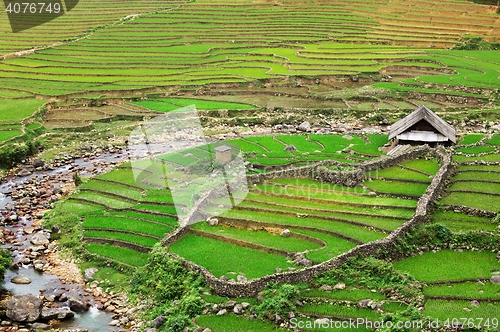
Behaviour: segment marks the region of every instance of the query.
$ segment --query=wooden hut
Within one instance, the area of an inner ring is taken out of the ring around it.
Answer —
[[[437,144],[450,145],[456,143],[456,132],[454,128],[425,106],[421,106],[404,118],[393,124],[390,129],[389,139],[396,140],[396,143],[401,144],[409,144],[413,145],[422,144],[436,145]]]
[[[229,146],[225,145],[221,145],[221,146],[215,148],[216,156],[216,162],[221,163],[226,163],[231,162],[232,158],[231,152],[231,148]]]

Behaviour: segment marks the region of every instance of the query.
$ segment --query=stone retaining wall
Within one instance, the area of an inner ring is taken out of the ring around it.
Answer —
[[[398,239],[404,237],[408,231],[425,222],[435,199],[441,194],[444,182],[448,177],[452,169],[451,164],[451,154],[440,148],[434,151],[437,157],[442,160],[442,164],[423,196],[419,199],[414,216],[384,239],[360,245],[341,255],[319,264],[296,271],[272,274],[245,282],[225,281],[218,278],[205,268],[175,255],[169,254],[182,260],[185,267],[191,270],[197,271],[203,275],[207,284],[219,295],[231,297],[254,297],[269,283],[273,282],[294,284],[301,282],[310,282],[316,274],[330,270],[343,264],[348,260],[361,254],[369,255],[386,253],[394,250]],[[428,146],[421,149],[412,150],[407,154],[365,164],[362,166],[381,167],[388,167],[398,163],[409,157],[416,158],[431,151]],[[167,245],[174,242],[187,232],[187,228],[181,228],[164,240],[162,244]]]
[[[412,150],[393,156],[384,156],[372,161],[367,162],[360,165],[349,165],[357,169],[350,171],[336,171],[328,169],[327,166],[333,166],[344,165],[335,161],[323,161],[315,163],[311,165],[294,168],[290,168],[259,174],[251,175],[247,177],[248,184],[257,184],[268,180],[284,178],[300,178],[309,177],[324,182],[332,183],[341,186],[353,187],[362,182],[366,179],[365,174],[367,172],[383,168],[394,166],[402,162],[418,158],[431,151],[428,145],[423,146],[411,149]]]

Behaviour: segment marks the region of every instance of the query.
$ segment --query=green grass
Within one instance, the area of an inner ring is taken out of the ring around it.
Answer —
[[[480,180],[493,181],[500,182],[500,174],[491,172],[476,172],[469,171],[465,172],[460,172],[456,175],[453,178],[454,181],[463,180]]]
[[[477,282],[467,282],[463,283],[447,284],[429,285],[424,288],[424,294],[428,296],[436,296],[459,297],[474,299],[500,299],[500,285],[494,284],[488,281],[481,284]]]
[[[342,234],[346,236],[351,237],[363,242],[369,242],[383,238],[387,235],[386,234],[363,227],[342,222],[321,220],[313,217],[304,218],[277,214],[260,212],[235,210],[231,210],[224,213],[223,216],[234,218],[259,221],[264,222],[268,222],[280,224],[284,226],[302,226],[313,227],[318,229],[322,229]]]
[[[165,205],[158,205],[143,203],[139,203],[141,204],[134,205],[133,208],[143,211],[147,212],[147,211],[163,213],[174,215],[176,215],[176,208],[175,206]]]
[[[61,205],[60,209],[61,209],[63,213],[73,213],[80,214],[85,213],[102,211],[103,207],[89,203],[80,202],[68,199]]]
[[[486,153],[495,151],[495,147],[487,146],[483,146],[479,145],[479,146],[464,148],[457,148],[456,150],[457,152],[461,152],[465,154],[475,154]]]
[[[370,144],[363,144],[355,145],[350,148],[353,151],[365,154],[374,155],[382,155],[383,153],[378,148],[383,146],[384,145],[388,142],[388,136],[384,135],[376,134],[367,134],[370,140]]]
[[[350,250],[356,246],[356,244],[352,242],[346,240],[329,234],[307,230],[297,229],[292,228],[289,230],[299,233],[315,237],[327,243],[327,247],[312,251],[311,251],[306,254],[306,257],[314,262],[322,262],[338,256]]]
[[[91,180],[81,186],[80,188],[85,188],[92,189],[115,194],[136,200],[141,200],[142,198],[141,194],[142,190],[123,185],[115,183],[106,182],[102,181]]]
[[[326,219],[330,219],[334,218],[347,221],[351,221],[391,231],[400,227],[405,220],[388,218],[385,218],[377,214],[377,210],[368,211],[369,215],[360,215],[331,211],[327,209],[319,211],[298,208],[293,206],[278,206],[260,203],[244,201],[237,206],[245,208],[257,208],[275,213],[280,213],[281,211],[290,213],[291,212],[307,215],[309,217],[325,217]]]
[[[486,136],[483,134],[468,134],[463,137],[463,139],[458,143],[462,145],[467,145],[476,143],[480,141]]]
[[[160,241],[160,239],[155,239],[147,237],[138,236],[138,235],[122,233],[118,232],[106,231],[90,231],[86,230],[88,231],[84,231],[84,236],[90,238],[100,238],[105,239],[118,240],[132,243],[151,248],[155,245],[154,244]]]
[[[467,171],[477,170],[481,170],[495,172],[500,172],[500,165],[460,165],[458,168],[459,173],[461,171],[469,170]]]
[[[424,194],[428,186],[427,184],[416,183],[399,181],[381,180],[369,180],[364,182],[364,185],[378,192],[382,193],[395,194],[399,194],[415,196],[419,197]]]
[[[500,196],[496,196],[485,194],[470,193],[458,192],[452,192],[447,196],[443,198],[440,202],[444,204],[462,205],[470,207],[494,212],[498,212],[500,204]]]
[[[122,230],[134,232],[141,234],[146,234],[155,236],[160,238],[164,237],[165,233],[169,233],[172,229],[166,225],[162,225],[145,222],[138,221],[138,220],[119,217],[101,216],[88,216],[84,218],[83,225],[82,223],[83,228],[91,228],[115,230]]]
[[[107,173],[97,176],[98,179],[102,179],[115,181],[120,182],[131,185],[143,187],[145,185],[141,181],[147,177],[151,175],[146,172],[142,172],[139,176],[139,171],[137,171],[138,178],[136,180],[134,172],[131,168],[121,167]]]
[[[358,308],[354,306],[350,307],[345,306],[341,305],[321,303],[322,304],[312,303],[305,303],[304,306],[298,309],[299,312],[313,314],[323,316],[329,316],[345,318],[353,318],[362,317],[369,320],[379,320],[381,316],[379,313],[373,310],[364,308]]]
[[[500,146],[500,135],[496,134],[498,135],[494,135],[491,139],[486,141],[487,144],[495,145],[496,146]]]
[[[480,302],[480,305],[476,307],[472,306],[469,301],[455,301],[437,300],[430,299],[426,303],[423,314],[434,318],[438,318],[441,324],[447,321],[451,326],[451,321],[453,318],[457,319],[464,318],[472,318],[471,322],[475,324],[479,324],[479,319],[483,319],[482,323],[484,328],[487,319],[489,319],[491,325],[491,319],[500,317],[500,303],[498,302],[494,303]],[[468,308],[470,310],[464,310],[464,308]]]
[[[442,219],[438,217],[434,216],[434,221],[443,225],[449,228],[453,232],[457,233],[461,232],[476,231],[482,230],[483,231],[494,231],[497,229],[497,225],[493,223],[489,222],[481,222],[464,220],[448,219]]]
[[[274,270],[279,267],[286,269],[290,264],[286,262],[286,258],[282,256],[267,253],[258,250],[242,247],[232,244],[198,236],[192,234],[188,234],[170,246],[169,252],[174,253],[206,268],[217,277],[224,275],[229,278],[235,279],[238,274],[246,276],[249,280],[255,278],[274,273]]]
[[[147,262],[148,256],[147,254],[138,252],[130,249],[112,246],[108,244],[103,245],[99,244],[85,244],[85,248],[90,252],[93,253],[134,266],[143,266]]]
[[[286,238],[282,237],[278,234],[273,234],[267,231],[253,230],[249,230],[241,228],[221,226],[209,226],[208,223],[201,222],[192,226],[193,229],[201,230],[210,233],[226,237],[249,242],[269,247],[285,250],[289,252],[302,252],[309,249],[315,249],[319,248],[319,245],[306,240],[299,239],[291,237]]]
[[[243,201],[242,206],[245,204],[254,205],[252,204],[267,205],[265,204],[271,205],[272,209],[278,209],[279,207],[272,206],[275,204],[283,205],[284,208],[292,210],[297,209],[301,209],[301,207],[329,212],[350,212],[372,214],[379,216],[388,216],[406,219],[411,218],[414,212],[413,209],[397,208],[391,208],[381,205],[374,205],[365,207],[359,206],[354,206],[346,204],[340,204],[333,202],[326,204],[320,202],[308,201],[306,206],[303,205],[304,200],[299,197],[282,197],[262,195],[262,194],[250,192],[247,196],[247,200],[251,200],[256,202]]]
[[[18,136],[22,135],[23,132],[20,130],[9,130],[7,131],[0,131],[0,141],[4,141],[12,138]]]
[[[194,105],[197,110],[214,110],[225,109],[229,110],[250,109],[254,109],[255,106],[247,104],[215,101],[195,99],[179,98],[167,98],[163,99],[154,99],[139,101],[135,101],[131,103],[149,109],[156,111],[165,112],[169,112],[177,109],[183,107],[187,106]]]
[[[121,217],[133,219],[141,219],[148,220],[156,222],[163,223],[174,228],[178,226],[177,219],[172,217],[159,215],[150,214],[146,212],[143,213],[134,211],[106,211],[102,210],[100,211],[93,211],[86,213],[81,213],[82,216],[93,215],[102,216],[103,218],[112,217]]]
[[[477,161],[494,162],[500,162],[500,154],[496,153],[492,154],[489,154],[485,155],[468,157],[460,155],[455,155],[453,156],[453,160],[460,163],[463,162]]]
[[[401,165],[414,169],[422,171],[430,175],[434,175],[438,170],[441,166],[436,162],[438,161],[433,160],[415,159],[417,160],[412,160],[402,163]]]
[[[488,252],[469,251],[459,252],[448,250],[442,250],[435,253],[431,252],[425,252],[424,254],[405,259],[394,263],[394,267],[399,270],[407,272],[414,276],[417,279],[424,282],[428,282],[446,280],[458,280],[474,278],[490,278],[493,271],[500,269],[500,264],[496,258],[494,253]]]
[[[40,107],[47,102],[39,99],[31,98],[27,99],[8,100],[0,99],[0,123],[16,123],[23,119],[32,115]]]
[[[406,180],[413,180],[420,181],[431,182],[431,178],[421,173],[406,169],[395,166],[396,167],[387,168],[369,172],[366,175],[374,179],[381,178],[399,179]]]
[[[416,202],[413,200],[394,198],[382,197],[372,197],[367,195],[343,194],[336,192],[314,191],[309,189],[305,190],[302,188],[285,188],[271,184],[260,184],[254,187],[254,188],[260,192],[267,192],[276,195],[282,195],[293,196],[298,198],[317,199],[328,201],[337,202],[359,204],[370,205],[387,206],[416,207]],[[321,188],[319,184],[317,188]],[[351,191],[351,188],[346,189]]]
[[[466,190],[480,192],[485,194],[488,193],[500,193],[500,183],[493,183],[475,182],[471,182],[467,181],[469,182],[455,182],[447,189],[451,191],[456,190]],[[496,179],[500,179],[500,177]]]
[[[72,195],[73,198],[79,198],[106,205],[107,207],[116,208],[127,208],[132,206],[135,204],[132,202],[126,201],[115,197],[95,192],[85,191],[81,191],[80,193]]]
[[[264,321],[259,319],[249,319],[245,317],[231,314],[221,316],[211,315],[203,315],[196,318],[196,323],[203,328],[209,328],[213,331],[222,332],[231,332],[236,331],[255,332],[282,331],[289,331],[275,325],[268,321]]]

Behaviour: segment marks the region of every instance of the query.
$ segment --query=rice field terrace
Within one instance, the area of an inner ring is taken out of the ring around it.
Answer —
[[[461,317],[470,319],[476,327],[480,325],[484,328],[488,326],[481,323],[477,318],[491,319],[498,316],[500,312],[500,286],[490,281],[490,277],[498,275],[500,268],[500,263],[493,252],[440,250],[436,253],[431,251],[394,263],[395,268],[409,273],[424,284],[423,292],[425,296],[425,307],[423,313],[428,316],[439,319],[440,323],[444,323],[448,319]]]
[[[178,331],[181,325],[221,331],[323,331],[325,320],[339,324],[364,321],[343,331],[376,331],[371,323],[422,320],[454,325],[453,319],[465,319],[481,331],[499,329],[491,319],[500,317],[499,209],[500,203],[500,6],[497,0],[334,0],[251,0],[181,0],[153,1],[79,0],[75,7],[50,22],[14,34],[6,12],[0,10],[0,176],[15,174],[42,158],[46,170],[61,167],[77,156],[94,160],[102,152],[122,152],[112,157],[122,161],[109,172],[82,179],[74,173],[75,190],[44,215],[44,227],[60,226],[57,243],[86,264],[94,264],[104,271],[140,271],[125,277],[132,298],[156,304],[143,311],[147,327],[161,314],[167,320],[157,331]],[[407,146],[393,150],[387,135],[390,125],[424,103],[456,129],[457,144],[446,149],[452,156],[451,172],[444,168],[439,152],[369,170],[364,164],[422,148]],[[150,120],[191,105],[196,109],[205,141],[189,130],[170,133],[167,125],[148,137]],[[370,255],[356,254],[329,271],[318,272],[324,265],[310,269],[316,273],[296,280],[295,272],[335,258],[356,248],[394,235],[409,219],[420,223],[394,242],[384,241]],[[241,296],[265,277],[295,284],[270,283],[253,298],[224,298],[217,283]],[[349,187],[319,180],[328,172],[349,172],[358,185]],[[446,176],[423,221],[420,214],[429,185]],[[203,267],[219,280],[194,275],[175,255]],[[240,166],[220,161],[222,144],[231,147],[230,158],[242,158]],[[131,153],[142,134],[146,138],[141,156]],[[171,152],[144,159],[159,145]],[[155,286],[153,299],[135,290]],[[242,178],[243,188],[231,182]]]
[[[500,204],[500,177],[498,176],[500,171],[498,164],[500,163],[500,135],[495,135],[486,137],[478,135],[464,137],[465,142],[472,144],[467,146],[462,143],[462,147],[457,147],[453,158],[457,163],[456,173],[451,179],[451,184],[447,187],[445,196],[440,202],[442,205],[463,206],[492,213],[496,213]]]
[[[253,163],[256,168],[261,170],[272,169],[273,166],[281,166],[294,165],[299,166],[309,162],[325,160],[330,160],[337,161],[341,163],[358,164],[378,156],[382,155],[378,148],[383,146],[387,141],[387,135],[369,134],[364,136],[311,134],[309,135],[284,135],[262,136],[252,136],[230,141],[228,142],[240,148],[244,153],[246,158],[249,162]]]
[[[370,179],[355,188],[342,187],[308,178],[287,178],[271,180],[252,186],[245,199],[234,208],[223,199],[212,201],[212,205],[228,210],[216,217],[216,223],[212,219],[189,226],[188,234],[170,246],[169,251],[205,267],[217,277],[225,276],[230,279],[240,276],[250,279],[281,271],[289,271],[333,258],[361,244],[384,238],[412,217],[418,200],[429,184],[440,164],[435,160],[417,159],[378,172],[375,179]],[[299,145],[301,137],[307,144],[306,136],[283,136],[279,139]],[[268,142],[266,146],[279,144],[272,136],[252,137],[261,143]],[[333,143],[343,138],[339,135],[323,135],[322,141]],[[238,141],[232,141],[233,145],[238,145]]]
[[[144,265],[147,259],[147,253],[152,247],[169,233],[178,227],[176,212],[169,190],[149,184],[156,181],[147,181],[153,172],[146,170],[140,170],[140,175],[136,177],[130,164],[123,164],[114,171],[92,178],[82,185],[78,189],[62,206],[62,210],[77,214],[81,221],[86,248],[89,252],[126,265],[139,266]]]
[[[293,256],[302,256],[312,264],[328,260],[361,244],[384,238],[412,217],[418,198],[422,195],[440,165],[436,160],[416,159],[367,175],[368,180],[355,188],[341,187],[307,178],[275,179],[252,187],[244,200],[233,208],[225,198],[214,202],[206,212],[219,214],[219,210],[228,210],[218,217],[218,226],[210,226],[206,223],[198,223],[190,227],[189,234],[171,246],[170,251],[206,267],[217,276],[225,275],[233,279],[240,273],[249,279],[274,273],[276,269],[291,270],[298,268],[293,262]],[[214,158],[209,145],[181,150],[161,156],[155,161],[140,161],[124,164],[109,173],[92,178],[78,188],[64,205],[64,209],[75,210],[81,219],[87,248],[91,252],[133,265],[128,259],[134,255],[115,255],[112,251],[135,250],[141,258],[153,245],[178,226],[176,204],[189,208],[192,195],[202,183],[192,182],[173,197],[168,184],[189,180],[179,169],[196,170],[199,163]],[[248,137],[228,142],[242,149],[246,156],[250,155],[265,161],[264,152],[281,161],[273,165],[268,161],[265,166],[281,166],[284,159],[289,165],[291,161],[309,162],[320,161],[340,154],[353,159],[356,163],[378,157],[354,151],[374,152],[387,138],[381,135],[281,135],[273,136]],[[341,163],[331,169],[348,170],[353,167],[348,163]],[[222,253],[239,253],[226,257],[223,265],[219,259]],[[297,149],[290,152],[283,150],[292,143]],[[290,233],[288,237],[279,236],[285,230]],[[247,257],[245,265],[241,265],[241,256]],[[257,174],[263,171],[251,167]]]
[[[463,35],[477,35],[491,42],[498,42],[500,34],[495,6],[482,5],[463,0],[448,0],[436,7],[434,1],[376,1],[355,3],[345,0],[307,4],[290,0],[271,7],[268,2],[252,2],[241,0],[232,3],[203,0],[193,1],[168,1],[161,5],[145,0],[131,5],[105,1],[81,0],[72,11],[52,22],[17,34],[9,33],[6,19],[0,27],[3,37],[0,41],[0,53],[6,55],[14,51],[32,50],[5,58],[0,64],[0,84],[8,89],[8,94],[19,93],[59,96],[92,92],[98,95],[115,91],[163,87],[193,87],[214,83],[246,83],[258,80],[274,80],[288,82],[290,77],[338,76],[331,81],[340,81],[348,75],[389,76],[397,79],[374,84],[374,88],[390,91],[454,94],[469,98],[469,103],[488,103],[488,94],[473,89],[494,89],[498,83],[499,65],[495,51],[444,51],[438,49],[451,47],[460,42]],[[379,101],[379,108],[400,108],[400,98],[386,103]],[[360,102],[353,98],[349,107],[363,109],[376,102]],[[58,34],[46,34],[57,25]],[[93,13],[100,7],[98,15]]]

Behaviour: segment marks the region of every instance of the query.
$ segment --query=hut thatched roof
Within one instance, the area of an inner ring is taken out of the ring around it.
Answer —
[[[456,132],[454,128],[442,119],[428,108],[423,105],[404,118],[398,121],[392,125],[390,130],[389,139],[391,139],[401,134],[420,121],[424,120],[430,124],[435,130],[447,138],[454,143],[456,143]]]

